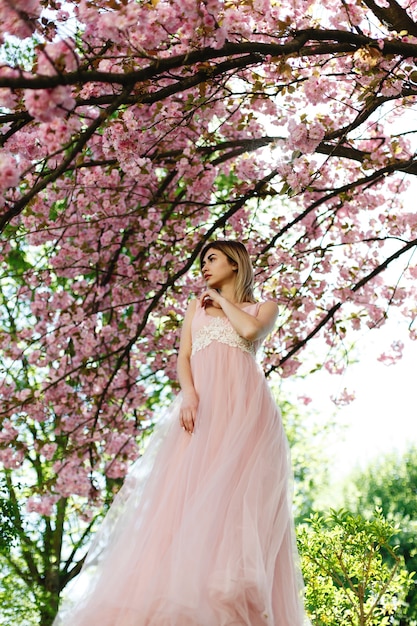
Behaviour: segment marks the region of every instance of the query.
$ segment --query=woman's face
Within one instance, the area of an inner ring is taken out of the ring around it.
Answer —
[[[236,274],[237,266],[220,250],[213,248],[207,250],[203,260],[201,268],[203,276],[209,288],[218,289],[229,283],[234,283],[236,279]]]

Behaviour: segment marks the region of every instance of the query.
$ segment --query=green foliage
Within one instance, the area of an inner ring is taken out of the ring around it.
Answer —
[[[403,560],[391,546],[392,538],[398,530],[378,512],[370,519],[341,510],[332,512],[326,517],[314,513],[307,522],[298,528],[299,547],[302,557],[302,565],[306,589],[305,595],[306,607],[314,626],[387,626],[393,624],[398,624],[404,608],[405,596],[413,578],[405,569]]]
[[[39,614],[38,605],[36,593],[33,592],[33,588],[25,583],[15,570],[9,567],[8,563],[0,556],[0,624],[11,626],[39,626]]]
[[[385,455],[363,471],[357,471],[352,475],[349,486],[345,491],[346,501],[359,510],[369,511],[379,506],[385,516],[397,517],[400,512],[402,518],[417,520],[417,501],[416,497],[417,481],[417,447],[410,447],[403,456],[393,453]]]
[[[48,559],[48,526],[42,521],[36,529],[30,525],[29,518],[24,518],[22,508],[16,498],[16,494],[20,486],[13,486],[10,477],[10,473],[5,469],[6,480],[0,483],[0,624],[18,626],[47,626],[51,624],[56,611],[57,602],[56,595],[48,589],[48,574],[52,571],[52,567],[48,567],[48,571],[41,574],[40,564]],[[42,537],[44,544],[44,554],[40,552],[33,539],[35,536]]]
[[[0,554],[9,552],[12,546],[16,541],[18,534],[15,523],[15,515],[13,506],[8,497],[8,493],[4,483],[0,483]]]
[[[355,513],[360,513],[366,517],[371,516],[376,507],[380,509],[385,518],[398,527],[398,532],[392,537],[391,544],[395,547],[397,555],[401,555],[410,574],[417,571],[417,542],[416,538],[417,528],[417,447],[410,447],[403,456],[392,453],[384,456],[364,470],[355,472],[351,477],[345,488],[344,497],[345,506]],[[417,590],[415,582],[410,588],[407,598],[408,605],[406,625],[417,624]]]

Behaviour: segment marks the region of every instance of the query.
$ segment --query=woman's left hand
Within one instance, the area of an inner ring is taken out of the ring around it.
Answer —
[[[221,301],[225,299],[220,295],[218,291],[214,289],[207,289],[200,295],[200,305],[204,308],[209,306],[213,306],[220,309],[222,308]]]

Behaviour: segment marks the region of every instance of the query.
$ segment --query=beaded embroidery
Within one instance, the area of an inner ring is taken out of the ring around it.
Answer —
[[[239,336],[230,324],[227,318],[219,317],[212,317],[209,324],[205,325],[196,332],[192,345],[192,354],[206,347],[214,341],[226,344],[232,347],[236,347],[255,356],[255,348],[253,343]]]

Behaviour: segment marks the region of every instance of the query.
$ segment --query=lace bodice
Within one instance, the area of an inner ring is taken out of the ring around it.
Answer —
[[[192,355],[208,346],[214,341],[222,343],[232,347],[238,348],[254,356],[256,352],[256,344],[241,337],[234,329],[227,318],[223,317],[214,317],[203,313],[208,320],[193,333],[192,348]]]

